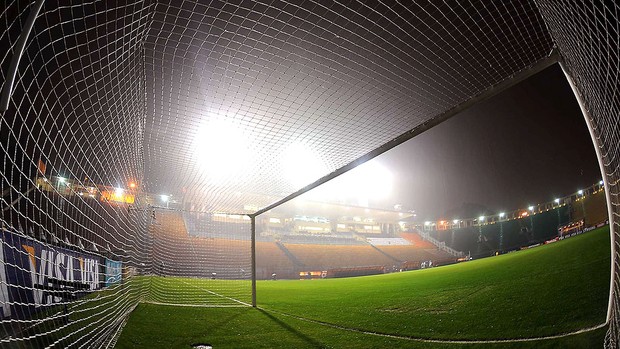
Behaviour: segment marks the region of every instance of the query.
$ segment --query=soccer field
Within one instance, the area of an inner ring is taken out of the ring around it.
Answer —
[[[532,249],[455,265],[417,271],[346,279],[261,281],[257,287],[258,309],[246,307],[232,308],[185,307],[150,304],[140,304],[132,314],[117,344],[117,348],[187,348],[194,344],[207,343],[216,348],[330,347],[339,348],[376,347],[408,347],[415,348],[438,347],[602,347],[605,328],[578,335],[532,342],[500,343],[466,343],[470,341],[495,341],[554,336],[600,325],[605,322],[608,301],[610,266],[609,229],[605,227],[564,241]],[[192,282],[191,289],[208,291],[214,280],[167,279],[165,283],[174,299],[159,299],[179,304],[196,302],[182,300],[184,293],[196,297],[196,292],[184,292]]]

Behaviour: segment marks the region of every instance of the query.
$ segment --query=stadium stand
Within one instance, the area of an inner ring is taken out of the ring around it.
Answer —
[[[407,240],[402,238],[366,238],[367,242],[374,246],[380,246],[399,245],[408,245],[412,244]]]
[[[181,212],[157,210],[156,215],[156,223],[152,224],[151,229],[153,240],[154,270],[157,275],[195,277],[211,277],[215,272],[219,279],[240,279],[249,277],[250,263],[250,240],[193,237],[188,235]]]
[[[278,238],[282,243],[293,244],[301,244],[332,245],[363,245],[367,243],[355,238],[351,235],[348,236],[344,235],[335,235],[331,234],[327,235],[295,234],[283,234]]]
[[[475,258],[493,255],[497,252],[502,252],[518,249],[524,246],[541,243],[558,235],[558,227],[570,221],[570,210],[568,206],[561,207],[541,212],[535,212],[521,218],[503,220],[469,227],[433,231],[429,234],[436,239],[445,243],[452,248],[470,255]]]
[[[270,279],[275,272],[277,278],[286,279],[297,278],[298,274],[297,269],[295,264],[275,242],[257,242],[256,247],[256,258],[257,264],[256,268],[257,278],[262,279]]]
[[[417,232],[405,232],[400,234],[400,236],[408,241],[414,246],[420,248],[434,248],[435,246],[427,241],[423,240]]]
[[[271,279],[273,274],[282,279],[298,277],[299,272],[303,270],[330,270],[341,267],[341,272],[329,275],[349,275],[342,270],[373,267],[367,270],[376,270],[377,266],[391,270],[394,265],[400,270],[402,262],[417,262],[429,260],[443,260],[452,258],[438,251],[434,246],[424,242],[416,233],[408,233],[406,238],[372,238],[381,241],[398,241],[401,245],[391,246],[387,243],[378,247],[357,239],[351,234],[324,234],[318,235],[284,234],[279,241],[256,241],[257,279]],[[217,222],[213,225],[206,224],[205,220],[187,219],[187,215],[174,210],[155,209],[150,229],[153,239],[154,273],[160,275],[210,278],[215,272],[218,279],[236,279],[248,277],[250,240],[248,232],[241,231],[239,223]],[[194,236],[189,234],[187,227],[195,227],[201,223],[202,236]],[[207,230],[213,226],[217,232],[213,233]],[[368,271],[359,271],[359,276]]]
[[[319,248],[309,248],[309,245],[301,244],[285,244],[286,248],[294,255],[310,270],[326,270],[332,268],[357,267],[361,266],[390,265],[394,264],[394,261],[374,249],[370,245],[360,246],[350,246],[324,245]]]
[[[403,262],[418,262],[422,261],[433,260],[437,261],[440,260],[455,260],[455,258],[447,254],[441,252],[436,249],[432,249],[412,248],[409,246],[377,246],[380,250],[396,259],[397,259]]]
[[[236,239],[244,240],[250,238],[247,232],[249,221],[248,216],[230,215],[235,218],[227,218],[228,215],[197,212],[188,212],[183,214],[183,218],[187,228],[187,232],[191,235],[201,237]]]
[[[606,200],[604,191],[598,189],[595,193],[582,197],[571,203],[571,221],[578,221],[583,219],[586,226],[593,226],[606,221],[608,218]]]

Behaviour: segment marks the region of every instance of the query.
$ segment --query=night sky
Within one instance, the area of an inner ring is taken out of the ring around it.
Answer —
[[[382,202],[372,202],[384,207],[394,203],[402,203],[406,209],[415,209],[419,219],[450,218],[441,216],[465,203],[481,204],[496,212],[526,207],[531,204],[552,201],[555,197],[569,194],[596,182],[601,178],[593,146],[586,125],[574,96],[559,66],[555,65],[492,98],[473,107],[383,155],[375,160],[391,170],[394,177],[393,195]]]

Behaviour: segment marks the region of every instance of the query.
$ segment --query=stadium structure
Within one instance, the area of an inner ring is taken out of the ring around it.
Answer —
[[[256,279],[328,278],[365,275],[416,269],[497,254],[549,242],[608,222],[610,229],[612,264],[604,346],[617,348],[619,333],[618,233],[620,218],[620,149],[618,85],[619,40],[619,4],[602,1],[490,1],[396,4],[356,2],[280,2],[120,1],[62,2],[61,1],[7,2],[0,12],[0,76],[1,223],[0,274],[0,344],[18,347],[112,347],[135,306],[142,302],[220,307],[257,306]],[[582,109],[600,165],[602,181],[581,192],[527,208],[485,217],[452,217],[415,224],[403,211],[344,206],[332,203],[309,203],[304,212],[286,207],[297,198],[555,63],[561,66]],[[206,296],[192,298],[192,282],[174,293],[167,285],[176,277],[216,280]]]

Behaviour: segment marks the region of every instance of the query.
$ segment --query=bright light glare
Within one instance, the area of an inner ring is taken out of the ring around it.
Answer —
[[[533,211],[534,210],[534,206],[529,206],[528,209],[529,211]]]
[[[599,185],[603,185],[604,183],[602,179],[600,182],[599,180]]]
[[[458,219],[454,219],[453,222],[453,224],[456,224],[460,221]]]
[[[505,214],[504,212],[501,212],[499,215],[500,218],[504,218]]]
[[[558,198],[554,199],[554,201],[557,205],[560,201],[560,199],[556,199]]]
[[[581,195],[583,194],[583,190],[578,190],[578,194]]]
[[[369,202],[373,200],[380,200],[389,197],[392,192],[393,186],[393,174],[385,167],[375,161],[369,161],[318,188],[312,196],[319,200],[342,198],[349,199],[345,201],[355,202],[360,206],[369,206]]]
[[[169,196],[167,195],[161,195],[160,197],[163,202],[168,202],[169,198]]]
[[[121,188],[115,188],[115,195],[118,196],[122,196],[124,192],[125,191]]]
[[[233,122],[235,119],[221,117],[217,115],[210,115],[211,118],[206,122],[202,124],[196,133],[193,145],[194,154],[197,163],[204,172],[211,178],[220,178],[239,171],[247,162],[249,156],[247,135],[245,136],[239,126]]]
[[[427,226],[428,226],[432,223],[430,221],[426,221],[425,224]]]
[[[482,221],[486,218],[484,216],[480,216],[479,219],[479,221]]]
[[[317,153],[308,145],[304,143],[298,142],[292,144],[284,151],[280,160],[284,173],[285,178],[296,188],[300,188],[311,183],[326,174],[327,170],[326,166]]]
[[[58,177],[59,184],[60,183],[65,183],[66,179],[63,177]]]

